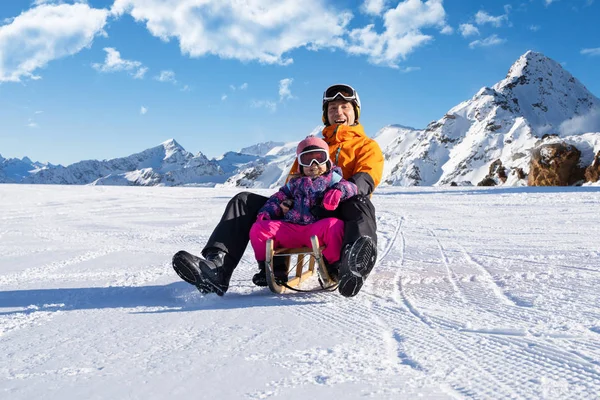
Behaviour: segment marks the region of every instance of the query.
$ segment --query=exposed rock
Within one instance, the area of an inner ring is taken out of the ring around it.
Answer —
[[[584,169],[578,166],[581,153],[576,147],[562,142],[556,143],[546,144],[536,148],[532,152],[530,164],[530,170],[528,178],[528,185],[533,186],[568,186],[576,184],[582,181],[584,177]]]
[[[505,183],[507,179],[507,173],[506,169],[503,165],[501,160],[499,159],[498,159],[493,162],[490,165],[489,169],[488,174],[486,178],[498,179],[500,182]]]
[[[487,177],[485,178],[476,185],[479,186],[496,186],[497,184],[495,180],[494,179],[490,177]]]
[[[527,177],[527,175],[522,168],[517,168],[513,170],[513,174],[514,173],[517,175],[518,179],[526,179]]]
[[[585,178],[586,182],[597,182],[600,178],[600,150],[595,156],[594,160],[591,165],[586,168],[585,173]]]

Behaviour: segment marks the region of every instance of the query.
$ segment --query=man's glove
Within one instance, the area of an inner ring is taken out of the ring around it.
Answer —
[[[314,205],[310,210],[311,214],[314,215],[317,219],[332,218],[336,218],[337,216],[337,212],[335,211],[331,211],[326,209],[321,205]]]
[[[327,191],[324,196],[322,203],[324,208],[327,210],[331,211],[335,210],[338,206],[340,202],[341,196],[342,198],[342,193],[340,190],[336,189],[332,189],[332,190]]]

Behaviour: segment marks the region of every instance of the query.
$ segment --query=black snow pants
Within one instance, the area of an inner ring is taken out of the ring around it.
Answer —
[[[227,254],[224,265],[226,275],[229,279],[242,257],[249,242],[249,232],[257,217],[258,212],[267,201],[267,197],[249,192],[241,192],[233,197],[228,203],[221,219],[215,228],[202,252],[203,256],[216,249],[223,251]],[[377,243],[375,209],[368,196],[358,195],[341,203],[332,216],[342,219],[345,223],[343,246],[352,243],[362,236],[370,236]]]

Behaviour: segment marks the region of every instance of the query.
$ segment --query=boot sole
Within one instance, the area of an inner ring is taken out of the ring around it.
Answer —
[[[347,262],[343,263],[340,268],[339,293],[345,297],[353,297],[359,292],[363,284],[375,265],[377,253],[373,240],[368,237],[363,236],[356,241],[352,246],[347,257]]]
[[[173,268],[180,278],[190,284],[194,285],[202,294],[215,293],[219,296],[224,296],[225,291],[221,288],[208,280],[204,280],[201,274],[199,274],[195,265],[200,263],[196,260],[201,260],[200,258],[195,256],[192,254],[185,251],[180,251],[173,256],[172,264]],[[197,266],[201,269],[201,265]]]
[[[190,284],[195,285],[202,281],[201,276],[197,272],[196,268],[193,267],[193,262],[196,257],[193,255],[185,251],[180,251],[173,256],[172,263],[173,268],[180,278]]]

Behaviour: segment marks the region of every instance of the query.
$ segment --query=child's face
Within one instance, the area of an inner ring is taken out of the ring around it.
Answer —
[[[319,165],[315,162],[313,162],[310,167],[302,166],[304,175],[309,176],[307,177],[313,178],[317,177],[323,174],[327,171],[327,163],[326,163]]]

